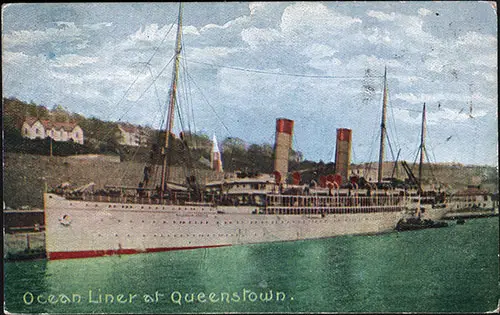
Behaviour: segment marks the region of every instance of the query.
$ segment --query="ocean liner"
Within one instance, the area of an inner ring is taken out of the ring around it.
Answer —
[[[196,179],[188,176],[187,184],[174,184],[169,182],[170,154],[169,136],[172,130],[176,101],[177,81],[181,48],[182,11],[180,6],[179,12],[172,80],[170,88],[160,186],[156,190],[145,186],[93,192],[91,184],[76,190],[55,189],[44,194],[46,239],[47,256],[49,260],[128,254],[282,241],[291,241],[332,237],[340,235],[367,234],[386,232],[394,229],[398,221],[412,211],[408,204],[411,197],[402,189],[395,189],[348,178],[349,172],[352,131],[348,129],[337,129],[336,158],[336,175],[329,175],[317,185],[300,185],[296,177],[290,185],[286,182],[288,171],[288,155],[292,140],[294,121],[282,118],[277,119],[275,139],[275,161],[273,174],[250,177],[238,176],[208,183],[202,188],[195,183]],[[147,175],[146,167],[143,181],[147,182]]]

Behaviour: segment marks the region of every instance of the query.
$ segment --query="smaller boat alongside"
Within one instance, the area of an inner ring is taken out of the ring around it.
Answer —
[[[402,219],[397,223],[396,230],[399,231],[418,230],[422,229],[435,228],[447,227],[449,225],[445,222],[439,221],[434,221],[429,219],[413,218],[409,218],[407,219]]]

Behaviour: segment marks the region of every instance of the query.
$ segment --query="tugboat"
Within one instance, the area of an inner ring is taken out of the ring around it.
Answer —
[[[434,221],[429,219],[425,219],[423,220],[419,217],[415,218],[401,219],[398,223],[395,229],[398,231],[400,231],[417,230],[431,228],[437,228],[446,227],[449,225],[445,222],[439,221]]]

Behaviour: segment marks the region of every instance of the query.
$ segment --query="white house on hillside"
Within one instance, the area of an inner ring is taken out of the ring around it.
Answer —
[[[84,134],[82,128],[75,123],[63,122],[54,122],[47,120],[41,120],[35,117],[27,117],[22,125],[21,132],[23,137],[31,139],[44,139],[49,137],[56,141],[73,141],[80,144],[84,144]]]
[[[148,140],[149,136],[148,131],[144,128],[139,126],[139,127],[129,124],[118,124],[119,134],[119,142],[121,145],[136,146],[148,146]]]

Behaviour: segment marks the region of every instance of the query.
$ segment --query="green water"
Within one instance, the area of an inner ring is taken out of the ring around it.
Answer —
[[[71,260],[15,262],[5,263],[5,309],[17,313],[133,313],[264,312],[483,312],[496,309],[500,297],[499,282],[498,240],[499,236],[498,217],[469,220],[462,226],[452,223],[446,228],[368,236],[349,236],[318,240],[264,244],[195,250]]]

